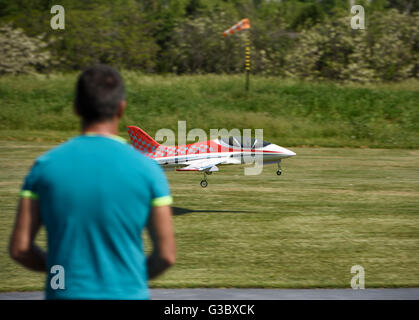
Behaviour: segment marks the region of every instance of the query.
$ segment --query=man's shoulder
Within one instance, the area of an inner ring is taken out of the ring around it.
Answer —
[[[45,152],[39,156],[36,160],[37,163],[44,163],[58,155],[59,155],[64,152],[70,147],[74,144],[74,140],[76,137],[74,138],[70,138],[70,139],[55,146]]]
[[[93,137],[85,136],[76,136],[54,147],[38,157],[36,161],[40,164],[45,163],[59,159],[61,160],[70,158],[76,154],[87,150],[91,153],[98,152],[102,152],[106,153],[110,156],[116,157],[120,159],[125,159],[125,161],[140,165],[145,169],[154,170],[159,167],[156,161],[147,157],[137,150],[131,145],[123,140],[122,138],[118,139],[107,137],[101,137],[97,136]]]

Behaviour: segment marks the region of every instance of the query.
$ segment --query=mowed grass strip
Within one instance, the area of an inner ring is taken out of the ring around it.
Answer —
[[[167,173],[174,197],[175,223],[178,255],[175,267],[150,284],[154,287],[256,287],[277,288],[350,287],[351,267],[357,264],[365,267],[365,287],[419,287],[419,150],[354,149],[344,148],[292,148],[298,155],[283,162],[284,173],[280,178],[275,174],[276,166],[266,166],[262,174],[255,176],[244,176],[243,167],[225,166],[218,172],[208,177],[209,185],[205,190],[199,186],[201,174],[172,172]],[[50,143],[30,142],[3,142],[0,146],[0,248],[0,291],[42,290],[44,277],[17,266],[7,255],[7,245],[14,218],[18,192],[23,178],[35,157],[54,145]],[[45,246],[45,234],[43,231],[37,241]]]

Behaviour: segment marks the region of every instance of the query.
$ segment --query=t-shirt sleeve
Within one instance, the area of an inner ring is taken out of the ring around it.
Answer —
[[[151,204],[153,207],[170,205],[174,202],[170,193],[169,186],[167,179],[161,167],[157,164],[155,164],[152,171],[151,178],[152,200]]]
[[[24,182],[19,195],[25,198],[38,199],[39,194],[38,191],[39,186],[40,168],[40,162],[37,160],[33,165],[31,169],[27,175],[24,180]]]

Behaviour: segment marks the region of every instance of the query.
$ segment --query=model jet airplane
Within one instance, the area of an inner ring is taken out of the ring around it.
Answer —
[[[242,137],[230,137],[211,140],[179,146],[167,146],[161,145],[140,128],[133,126],[128,126],[127,128],[132,143],[134,147],[147,156],[157,161],[162,167],[174,168],[178,171],[201,171],[204,175],[203,179],[200,184],[204,189],[208,184],[206,176],[218,170],[218,165],[237,164],[243,164],[245,156],[261,156],[264,164],[278,163],[277,175],[282,175],[281,164],[282,159],[291,157],[297,154],[287,149],[265,141],[258,141],[257,139]]]

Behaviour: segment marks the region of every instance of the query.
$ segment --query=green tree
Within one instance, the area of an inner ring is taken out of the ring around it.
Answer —
[[[56,56],[64,58],[65,62],[64,67],[71,69],[81,69],[96,63],[104,63],[111,64],[117,67],[149,71],[153,71],[155,63],[154,59],[157,49],[155,41],[149,32],[151,28],[142,14],[138,5],[135,1],[119,1],[110,6],[98,5],[92,10],[81,10],[75,9],[66,11],[66,27],[65,32],[59,34],[59,39],[53,49]]]
[[[178,23],[175,27],[169,49],[169,53],[167,57],[173,67],[172,71],[179,73],[197,73],[213,72],[217,73],[224,72],[236,72],[242,69],[243,65],[243,54],[244,50],[242,41],[232,37],[223,38],[222,32],[232,25],[231,21],[236,21],[238,18],[227,17],[224,13],[213,17],[203,17],[188,19]]]

